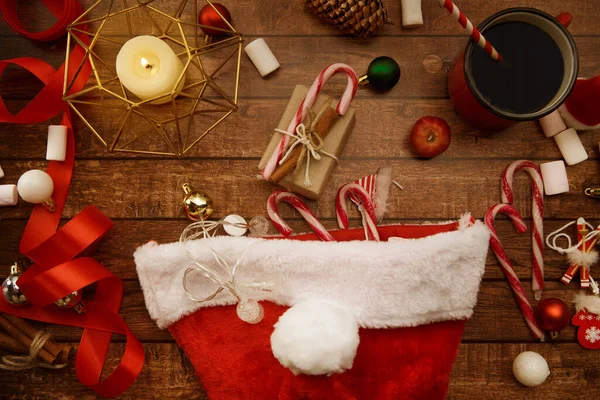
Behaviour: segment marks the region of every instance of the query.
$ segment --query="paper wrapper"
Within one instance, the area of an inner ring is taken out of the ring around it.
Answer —
[[[309,174],[311,185],[305,186],[304,181],[306,166],[306,159],[297,170],[291,172],[278,183],[288,190],[314,200],[318,199],[323,193],[330,177],[337,165],[337,161],[330,157],[322,154],[320,160],[311,159]],[[355,109],[350,107],[344,116],[339,118],[323,141],[322,151],[332,154],[339,158],[351,134],[355,124]],[[302,85],[296,85],[294,91],[277,128],[285,131],[303,100],[308,92],[309,88]],[[275,150],[283,135],[275,131],[258,166],[261,171]],[[311,110],[316,114],[321,110],[325,103],[334,97],[321,93],[317,98]],[[331,104],[335,107],[338,101],[334,99]],[[305,123],[309,122],[305,119]]]

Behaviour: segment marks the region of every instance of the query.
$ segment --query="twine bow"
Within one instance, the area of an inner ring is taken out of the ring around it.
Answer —
[[[316,124],[325,112],[330,106],[332,99],[324,104],[318,115],[314,118],[314,113],[309,112],[308,117],[311,119],[307,129],[305,123],[300,123],[295,130],[295,134],[276,128],[275,132],[291,137],[294,141],[290,146],[278,164],[283,165],[292,155],[297,146],[303,146],[295,168],[295,172],[299,170],[306,157],[306,162],[304,182],[304,186],[311,186],[310,173],[310,164],[311,158],[317,161],[322,159],[321,155],[327,156],[339,163],[339,159],[334,155],[326,151],[322,150],[323,140],[314,130]]]

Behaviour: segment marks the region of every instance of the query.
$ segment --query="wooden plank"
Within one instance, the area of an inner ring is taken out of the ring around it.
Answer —
[[[500,343],[480,344],[462,343],[453,368],[448,395],[448,399],[474,399],[523,398],[533,399],[564,398],[595,399],[600,392],[600,360],[595,352],[583,349],[576,344],[570,343],[552,345],[544,344],[522,344]],[[135,383],[119,399],[158,398],[180,398],[205,400],[206,396],[201,383],[195,375],[193,367],[184,354],[174,343],[145,343],[146,360],[145,367]],[[98,398],[77,380],[72,367],[56,371],[38,369],[18,372],[4,371],[0,377],[4,392],[16,398],[25,397],[51,399],[78,398]],[[552,374],[544,384],[534,389],[522,386],[514,378],[512,372],[512,361],[521,351],[537,351],[547,359]],[[125,345],[117,344],[111,347],[107,364],[115,365],[122,354]],[[147,391],[152,388],[152,395]]]
[[[263,214],[266,200],[276,187],[272,184],[256,180],[257,160],[161,160],[159,168],[155,159],[138,159],[134,160],[88,160],[76,162],[69,198],[63,216],[68,219],[92,202],[112,218],[177,218],[181,217],[182,183],[189,181],[200,190],[208,193],[215,202],[215,218],[235,213],[247,216]],[[403,160],[387,159],[343,160],[335,171],[321,200],[317,203],[311,203],[316,214],[323,219],[335,218],[334,198],[339,187],[366,174],[373,173],[382,165],[392,166],[394,178],[404,185],[404,191],[392,188],[387,217],[419,220],[456,218],[468,211],[479,217],[493,204],[500,201],[500,176],[510,160],[463,159],[460,163],[441,157],[430,160],[408,159]],[[588,161],[569,167],[571,193],[546,198],[545,217],[573,219],[583,215],[589,219],[599,218],[600,212],[596,200],[587,198],[581,193],[586,187],[597,184],[598,162]],[[515,205],[525,217],[530,217],[531,197],[527,174],[519,174],[515,179]],[[3,166],[6,176],[3,182],[16,182],[21,173],[33,168],[43,168],[45,163],[34,161],[17,161]],[[2,218],[27,218],[32,207],[22,202],[16,207],[3,207]],[[284,218],[294,215],[286,207],[281,211]]]
[[[364,73],[372,59],[383,54],[396,58],[402,70],[402,76],[399,84],[384,95],[368,90],[359,90],[356,98],[364,98],[384,96],[386,100],[402,98],[447,98],[447,74],[454,59],[465,46],[466,38],[458,36],[442,36],[435,39],[425,36],[395,37],[377,37],[370,40],[366,47],[360,39],[345,37],[317,37],[277,36],[268,39],[271,47],[277,50],[278,59],[283,67],[268,79],[260,79],[255,67],[244,57],[242,61],[240,98],[289,98],[294,85],[299,83],[310,85],[322,69],[333,62],[344,62],[353,67],[359,75]],[[39,84],[25,71],[10,67],[5,73],[0,89],[4,99],[29,99],[39,90]],[[64,54],[49,48],[47,44],[35,50],[32,43],[15,46],[9,41],[2,40],[0,44],[0,53],[7,58],[28,55],[40,57],[57,67],[63,62]],[[596,61],[600,55],[600,36],[576,37],[580,61],[579,76],[596,76],[599,72]],[[235,64],[228,64],[219,74],[221,83],[231,94],[235,68]],[[333,94],[342,94],[347,81],[339,76],[327,83],[326,90]],[[117,45],[108,47],[101,54],[108,63],[116,59]],[[202,59],[211,68],[218,64],[218,58],[207,57]],[[308,67],[304,58],[297,55],[302,51],[310,54],[311,62]]]
[[[483,281],[472,319],[468,321],[462,340],[469,342],[535,342],[531,336],[507,282]],[[173,341],[167,330],[161,332],[151,319],[145,306],[144,298],[138,281],[125,281],[124,297],[120,313],[133,332],[143,341]],[[561,283],[547,281],[543,298],[556,297],[561,299],[570,305],[574,295],[580,292],[575,285],[566,286]],[[78,341],[82,333],[80,329],[55,325],[43,325],[33,322],[31,323],[50,332],[58,341]],[[574,342],[576,333],[575,328],[570,326],[561,332],[558,342]],[[534,306],[535,304],[530,287],[530,283],[524,280],[523,285]],[[114,339],[122,342],[122,337]]]
[[[182,218],[174,220],[116,220],[115,225],[106,238],[100,242],[95,258],[122,279],[137,279],[132,255],[136,248],[150,240],[154,240],[160,243],[169,243],[177,240],[180,233],[189,222]],[[518,235],[508,220],[501,219],[496,224],[497,232],[518,275],[523,281],[527,286],[531,276],[531,238],[529,234]],[[26,220],[5,220],[0,223],[3,233],[3,245],[0,249],[0,265],[9,265],[22,257],[18,251],[20,238],[26,223]],[[566,257],[546,247],[545,252],[545,276],[547,280],[559,281],[567,267]],[[484,279],[504,279],[503,273],[491,251],[488,257]],[[565,220],[545,220],[545,232],[548,233],[559,228],[569,221]],[[307,232],[309,229],[305,222],[295,219],[288,222],[296,233]],[[322,222],[327,229],[337,229],[337,221],[329,219]],[[418,223],[423,221],[391,220],[386,220],[385,224],[400,223]],[[355,219],[350,222],[351,226],[360,226],[359,220]],[[569,287],[578,287],[578,276]],[[572,229],[565,231],[575,238],[575,234]],[[271,225],[270,234],[277,234],[276,230]],[[532,221],[527,221],[529,226]]]
[[[304,10],[301,1],[279,2],[275,8],[270,0],[262,0],[254,2],[237,1],[225,3],[232,16],[234,27],[245,35],[254,35],[269,36],[294,34],[301,35],[342,35],[341,32]],[[384,3],[391,18],[395,21],[395,25],[388,25],[379,31],[381,35],[459,35],[464,34],[459,25],[435,2],[422,2],[424,26],[414,29],[403,29],[401,22],[401,0],[385,0]],[[573,15],[573,24],[569,29],[573,34],[582,35],[600,34],[600,20],[593,2],[574,2],[566,7],[563,3],[538,0],[529,0],[524,6],[540,9],[554,16],[566,10]],[[472,0],[460,1],[460,8],[476,25],[495,12],[516,6],[513,0],[500,0],[493,2],[479,2]],[[40,12],[40,7],[25,5],[20,13],[28,28],[34,30],[47,23],[51,16],[48,12]],[[178,1],[156,1],[155,5],[162,10],[170,12],[175,11]],[[86,8],[95,2],[93,0],[80,1]],[[184,15],[185,20],[192,20],[191,12],[187,9]],[[9,30],[3,26],[0,34],[10,34]],[[204,2],[198,2],[201,6]]]
[[[481,133],[471,127],[453,111],[450,101],[446,99],[431,100],[403,99],[388,100],[383,97],[375,99],[357,99],[354,104],[358,113],[356,126],[343,154],[344,158],[358,157],[363,158],[410,158],[415,156],[408,141],[411,127],[420,116],[434,115],[445,119],[452,128],[452,142],[450,148],[443,154],[444,159],[485,158],[524,158],[538,160],[550,160],[562,158],[554,141],[545,137],[537,123],[533,122],[520,123],[505,131],[494,134]],[[239,111],[230,116],[186,155],[186,159],[199,158],[261,158],[271,133],[278,123],[288,100],[277,99],[242,100]],[[5,160],[44,160],[48,124],[22,126],[8,125],[0,131],[0,152]],[[92,134],[79,118],[75,117],[76,147],[76,159],[121,158],[148,158],[129,153],[109,153]],[[581,132],[580,137],[591,159],[598,157],[598,138],[591,132]],[[102,113],[96,113],[89,119],[93,126],[102,126]],[[106,120],[118,123],[116,112],[107,112]],[[60,123],[56,118],[52,123]]]

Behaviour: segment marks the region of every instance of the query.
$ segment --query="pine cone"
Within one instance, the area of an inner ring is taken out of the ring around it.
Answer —
[[[389,17],[382,0],[304,0],[306,6],[311,12],[340,29],[344,32],[357,37],[368,37],[374,35],[379,28],[386,24],[391,24],[395,23]]]

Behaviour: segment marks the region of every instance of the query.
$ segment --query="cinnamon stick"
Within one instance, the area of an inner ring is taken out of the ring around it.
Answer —
[[[24,320],[18,317],[7,314],[3,314],[3,316],[22,332],[27,335],[30,339],[34,339],[39,330],[36,329]],[[55,357],[57,357],[61,350],[57,344],[51,339],[49,339],[44,344],[43,348]]]
[[[333,126],[338,121],[339,115],[335,109],[330,107],[324,112],[322,116],[316,124],[312,132],[316,134],[322,139],[325,138]],[[302,149],[302,147],[298,145],[288,159],[274,171],[270,178],[271,182],[277,183],[283,179],[287,174],[295,168],[298,160],[299,160]]]
[[[20,343],[25,346],[29,349],[32,343],[32,339],[20,330],[7,319],[2,315],[0,315],[0,326],[3,330]],[[41,359],[50,364],[54,364],[56,357],[51,354],[47,351],[42,348],[38,354]]]
[[[7,350],[16,353],[26,354],[29,352],[28,348],[23,345],[9,335],[3,332],[0,332],[0,349]]]

